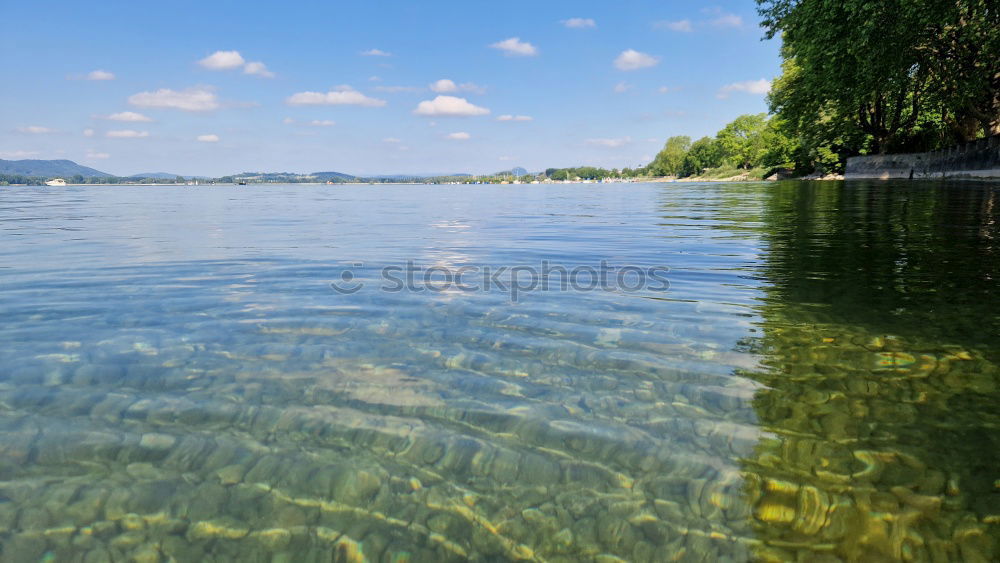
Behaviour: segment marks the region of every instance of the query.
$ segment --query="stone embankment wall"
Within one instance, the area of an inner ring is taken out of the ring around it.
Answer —
[[[1000,134],[944,150],[922,153],[860,156],[848,158],[845,173],[845,179],[908,179],[951,178],[993,178],[1000,179]]]

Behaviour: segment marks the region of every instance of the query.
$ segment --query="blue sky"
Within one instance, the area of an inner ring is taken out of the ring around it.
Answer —
[[[738,114],[765,111],[767,83],[779,73],[778,42],[762,41],[754,2],[566,1],[444,2],[440,1],[300,2],[155,2],[5,1],[0,60],[7,86],[0,93],[0,158],[64,158],[119,175],[147,172],[211,175],[248,171],[340,171],[355,174],[471,172],[485,173],[522,166],[530,170],[586,164],[613,167],[645,165],[670,135],[710,136]]]

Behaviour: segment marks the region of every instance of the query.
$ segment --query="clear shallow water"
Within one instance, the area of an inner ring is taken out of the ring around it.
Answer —
[[[402,186],[3,189],[0,196],[0,560],[281,561],[616,560],[995,560],[1000,532],[1000,255],[1000,186],[824,182],[752,185]],[[375,279],[383,266],[537,265],[543,258],[568,267],[611,264],[670,267],[668,292],[527,292],[513,304],[505,291],[380,292]],[[368,286],[350,296],[330,289],[347,267]]]

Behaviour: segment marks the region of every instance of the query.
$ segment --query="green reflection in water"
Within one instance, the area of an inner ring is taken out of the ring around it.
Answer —
[[[768,370],[749,375],[767,386],[753,401],[760,423],[774,436],[759,443],[753,456],[743,461],[756,536],[765,542],[754,551],[760,560],[943,561],[995,561],[1000,533],[1000,327],[1000,197],[995,190],[975,184],[904,186],[851,184],[841,185],[787,185],[769,192],[765,215],[767,297],[762,307],[764,337],[749,344],[763,352]]]

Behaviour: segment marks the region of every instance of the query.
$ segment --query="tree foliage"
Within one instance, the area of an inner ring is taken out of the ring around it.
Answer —
[[[572,168],[549,168],[544,172],[544,176],[550,179],[560,181],[581,179],[582,180],[597,180],[613,178],[625,178],[630,177],[634,174],[632,170],[628,169],[621,171],[616,169],[610,170],[602,168],[589,166]]]
[[[691,144],[689,137],[681,136],[671,137],[657,156],[643,171],[647,175],[688,177],[702,174],[707,169],[717,168],[726,165],[743,169],[760,168],[794,167],[811,173],[806,153],[802,149],[800,140],[782,118],[761,113],[741,115],[725,126],[714,138],[704,137]]]
[[[722,148],[715,139],[708,137],[703,137],[692,144],[688,152],[683,159],[679,176],[686,177],[702,174],[705,169],[718,167],[723,164],[724,156]]]
[[[979,134],[1000,133],[1000,5],[994,0],[757,0],[768,37],[782,36],[783,76],[775,82],[770,99],[772,110],[788,120],[792,129],[810,141],[810,151],[823,146],[816,129],[824,126],[833,138],[825,139],[830,150],[893,152],[927,149],[975,138]]]
[[[751,115],[741,115],[732,122],[726,125],[717,135],[718,142],[727,160],[738,167],[750,169],[760,161],[766,149],[763,134],[767,124],[767,115],[762,113]]]
[[[688,152],[691,146],[691,139],[687,136],[675,136],[669,138],[666,142],[664,147],[656,156],[654,160],[649,166],[650,173],[659,176],[664,176],[677,175],[681,170],[684,159]]]

